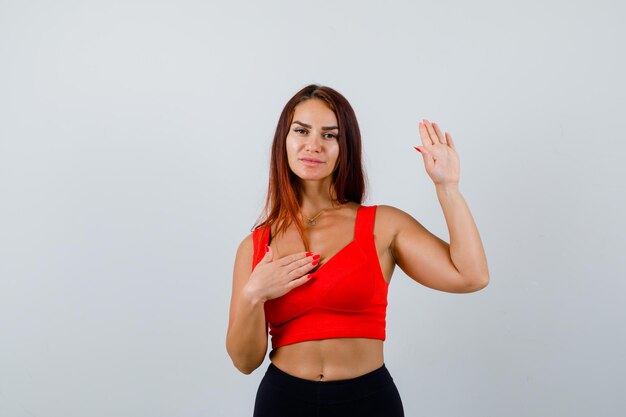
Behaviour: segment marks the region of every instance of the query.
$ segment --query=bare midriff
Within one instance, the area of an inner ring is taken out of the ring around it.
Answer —
[[[382,367],[384,362],[383,353],[383,340],[360,338],[336,338],[301,342],[277,348],[270,353],[270,361],[281,370],[295,377],[313,381],[333,381],[349,379],[363,375]]]

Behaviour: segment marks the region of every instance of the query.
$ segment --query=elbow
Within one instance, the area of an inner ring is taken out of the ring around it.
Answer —
[[[488,286],[490,280],[488,272],[478,277],[475,281],[473,289],[473,292],[481,290]]]
[[[490,279],[488,273],[484,273],[473,277],[469,277],[464,280],[465,284],[460,292],[465,293],[469,293],[476,292],[485,288],[489,283]]]
[[[232,362],[236,369],[240,371],[242,373],[246,375],[248,375],[252,373],[256,368],[253,367],[243,361],[240,361],[235,359],[231,357]]]
[[[246,375],[249,375],[260,366],[262,362],[238,359],[231,357],[233,364],[237,370]]]
[[[253,357],[245,352],[240,352],[235,349],[227,344],[227,351],[230,358],[233,364],[237,370],[246,375],[250,374],[255,370],[262,364],[264,357],[259,358]]]
[[[476,291],[481,290],[488,286],[490,279],[488,274],[485,274],[480,278]]]

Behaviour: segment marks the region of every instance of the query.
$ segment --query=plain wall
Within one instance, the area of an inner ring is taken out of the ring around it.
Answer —
[[[407,211],[438,236],[449,239],[433,186],[413,145],[419,144],[417,121],[428,117],[453,134],[461,157],[461,189],[480,229],[490,264],[491,284],[480,292],[462,295],[437,292],[413,282],[398,269],[390,285],[386,360],[402,396],[407,416],[459,417],[614,416],[626,414],[625,267],[621,256],[625,246],[624,136],[626,7],[619,1],[304,1],[222,2],[198,1],[0,1],[0,417],[144,417],[249,416],[265,364],[248,377],[237,372],[226,355],[225,338],[234,254],[261,211],[266,189],[270,143],[282,105],[300,88],[314,81],[335,88],[349,98],[360,120],[369,185],[368,204],[389,204]]]

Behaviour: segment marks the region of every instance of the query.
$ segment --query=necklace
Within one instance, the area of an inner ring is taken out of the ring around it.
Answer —
[[[307,227],[311,227],[316,225],[316,220],[322,213],[328,209],[329,208],[326,208],[321,210],[312,218],[310,218],[306,216],[303,216],[306,218],[307,222]]]

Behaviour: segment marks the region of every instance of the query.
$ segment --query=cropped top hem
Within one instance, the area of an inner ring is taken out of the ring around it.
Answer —
[[[337,329],[326,329],[323,331],[317,331],[313,334],[303,333],[296,333],[290,334],[282,339],[276,340],[276,338],[272,338],[272,349],[303,342],[321,340],[347,338],[357,338],[374,339],[384,341],[386,337],[385,331],[367,330],[339,328]]]

